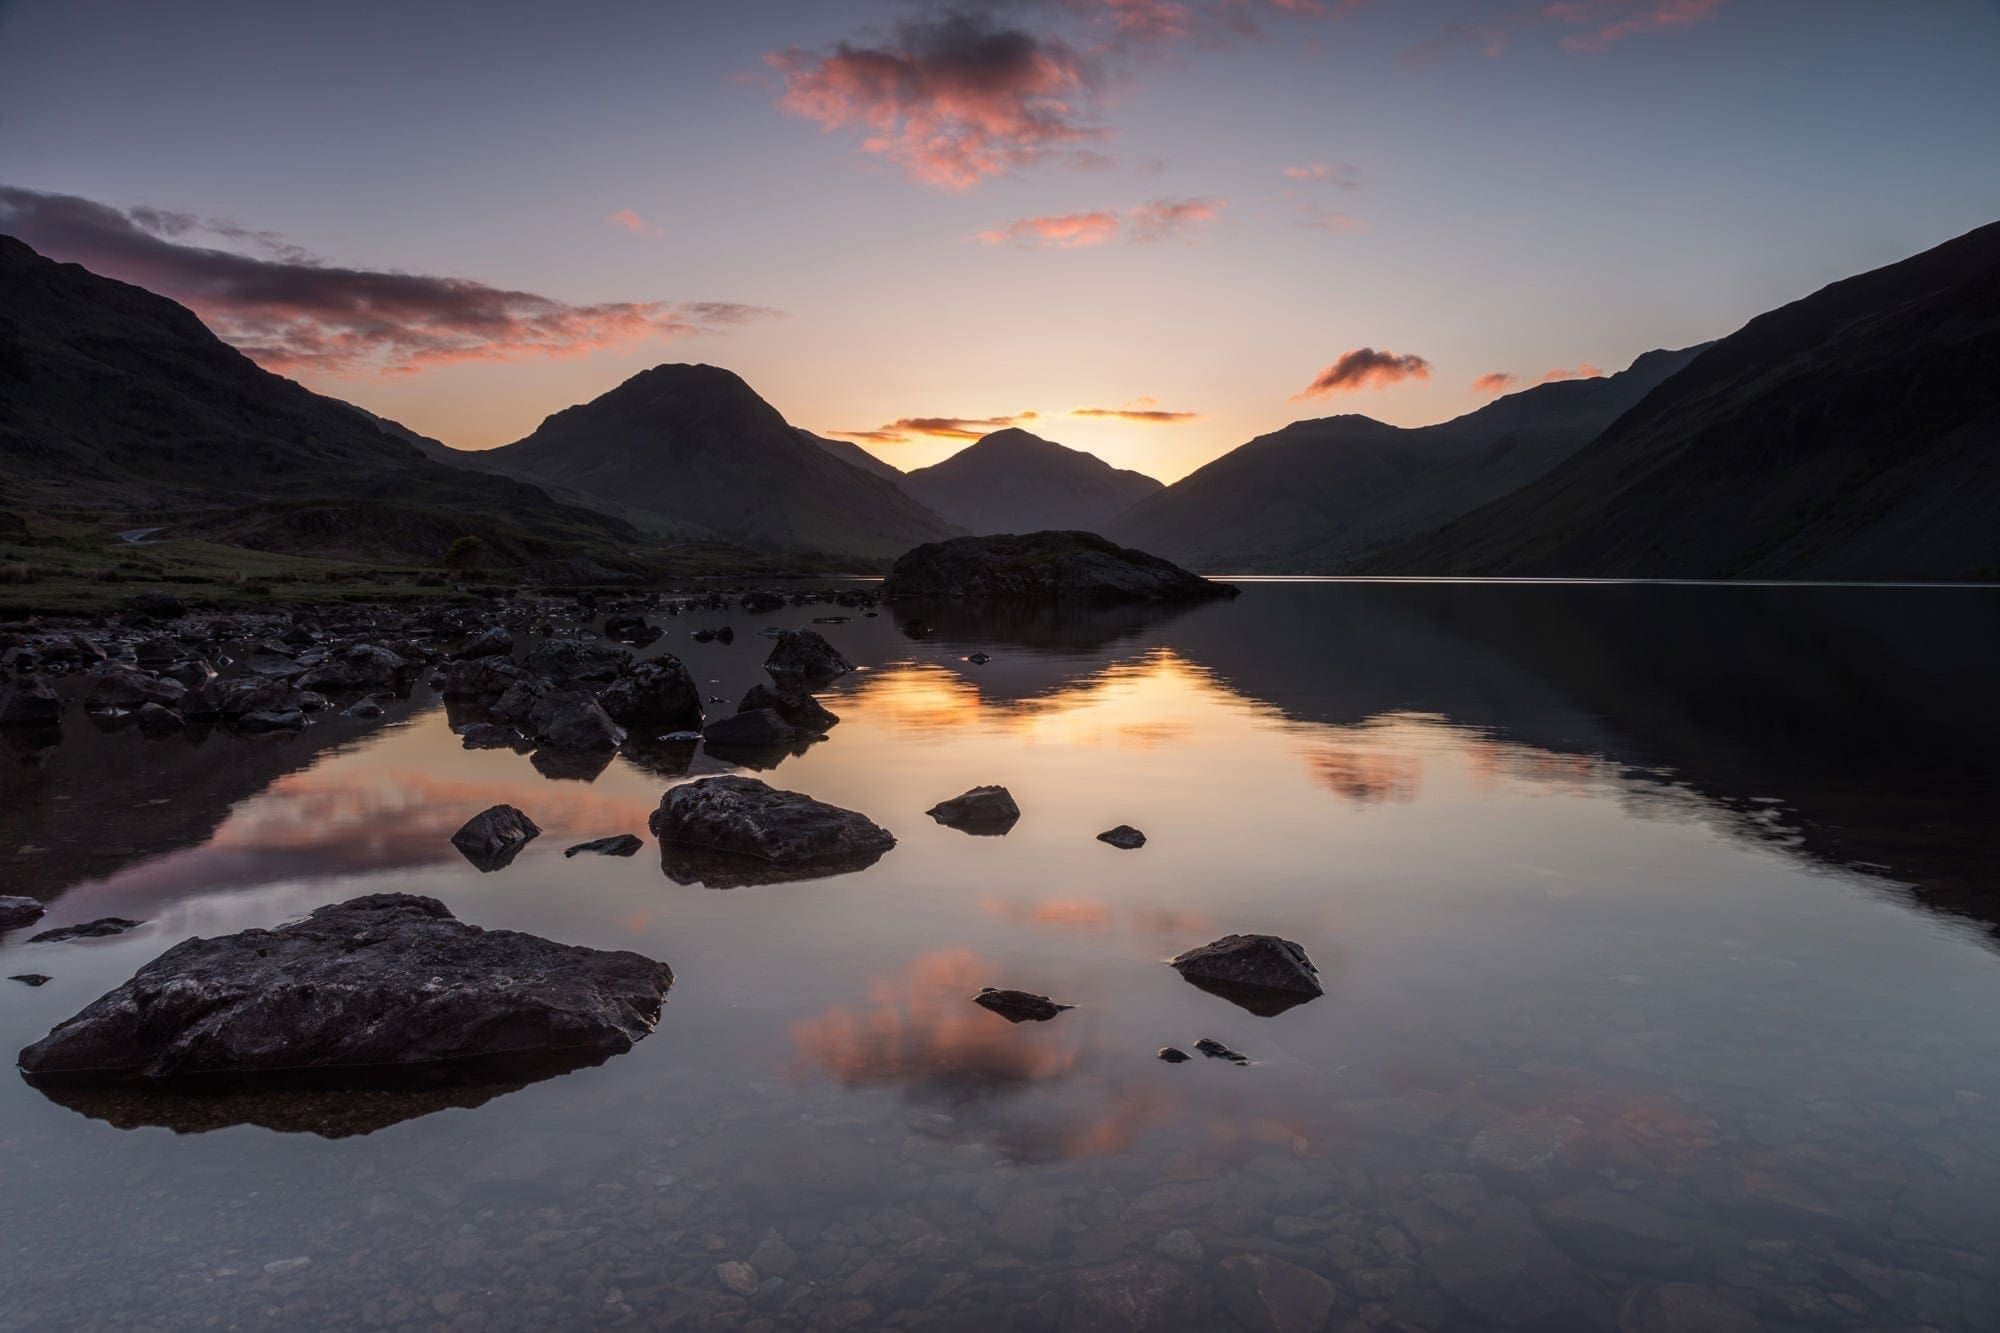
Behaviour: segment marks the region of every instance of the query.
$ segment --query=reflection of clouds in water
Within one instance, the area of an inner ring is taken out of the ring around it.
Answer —
[[[1416,799],[1421,787],[1423,765],[1418,756],[1360,744],[1335,743],[1314,745],[1304,757],[1315,782],[1354,804],[1408,803]]]
[[[1153,937],[1182,937],[1214,931],[1215,919],[1206,912],[1147,906],[1117,906],[1096,897],[1052,897],[1020,901],[988,895],[978,900],[981,913],[989,918],[1019,925],[1095,934],[1108,933],[1120,924],[1129,935]]]
[[[878,725],[919,734],[954,732],[973,726],[1010,733],[1025,739],[1090,747],[1109,746],[1149,751],[1186,743],[1195,731],[1184,715],[1196,692],[1206,696],[1222,692],[1211,674],[1162,647],[1135,662],[1108,665],[1049,691],[1020,698],[997,697],[984,692],[977,681],[939,665],[900,663],[871,673],[848,699]]]
[[[792,1043],[803,1060],[846,1086],[894,1085],[953,1098],[974,1098],[1013,1091],[1039,1081],[1068,1077],[1078,1066],[1080,1045],[1070,1028],[1016,1027],[972,1003],[970,996],[990,981],[994,966],[969,947],[922,954],[899,976],[873,981],[865,1008],[833,1007],[791,1026]]]

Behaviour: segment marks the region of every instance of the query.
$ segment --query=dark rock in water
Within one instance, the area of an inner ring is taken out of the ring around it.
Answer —
[[[1029,1021],[1046,1021],[1075,1006],[1053,1002],[1049,997],[1022,991],[986,987],[973,997],[974,1002],[1014,1023]]]
[[[0,681],[0,726],[44,726],[59,722],[62,703],[51,687],[38,677],[29,675],[10,681]]]
[[[11,976],[7,979],[34,987],[41,987],[53,978],[45,974],[30,973]]]
[[[665,654],[641,663],[603,689],[599,699],[607,713],[619,723],[647,735],[702,728],[703,716],[700,692],[684,664],[676,657]]]
[[[781,609],[786,605],[784,596],[766,591],[753,591],[742,596],[739,603],[745,610],[755,614],[762,614]]]
[[[1270,935],[1230,935],[1177,956],[1169,962],[1187,981],[1261,1016],[1272,1016],[1325,993],[1316,970],[1299,944]]]
[[[28,943],[44,943],[61,942],[82,938],[99,938],[117,935],[138,927],[143,922],[117,917],[106,917],[70,926],[57,928],[41,932],[28,938]]]
[[[1176,1064],[1186,1062],[1192,1058],[1184,1051],[1176,1047],[1162,1047],[1158,1053],[1158,1058],[1163,1061]]]
[[[529,718],[535,738],[542,744],[560,749],[584,751],[612,751],[624,742],[626,733],[607,713],[587,689],[550,690],[536,701]]]
[[[185,718],[177,711],[159,704],[150,702],[141,706],[135,718],[143,731],[164,732],[184,729],[187,724]]]
[[[467,638],[454,657],[461,660],[473,660],[497,657],[511,657],[516,643],[512,633],[502,626],[491,626]]]
[[[1233,1255],[1222,1261],[1220,1291],[1224,1305],[1243,1328],[1265,1333],[1299,1333],[1324,1329],[1340,1294],[1334,1283],[1317,1273],[1275,1256],[1255,1252]]]
[[[1237,595],[1234,587],[1207,580],[1158,557],[1118,545],[1090,532],[1055,531],[1026,534],[964,537],[919,546],[898,559],[883,589],[889,599],[963,599],[996,601],[1153,602],[1191,602]]]
[[[111,665],[94,672],[84,702],[86,708],[92,711],[112,709],[136,709],[147,703],[157,703],[170,708],[179,704],[187,691],[179,682],[130,667]]]
[[[894,836],[859,813],[820,802],[799,793],[775,789],[757,779],[734,775],[702,779],[669,789],[649,822],[662,847],[663,865],[676,879],[748,883],[840,873],[870,865],[895,844]],[[730,858],[735,864],[716,862],[718,857]]]
[[[280,680],[236,678],[211,680],[187,691],[176,709],[185,717],[239,719],[253,713],[283,713],[300,711],[306,698],[302,692]]]
[[[820,635],[812,630],[786,630],[779,635],[765,664],[766,670],[778,677],[790,677],[809,685],[821,684],[854,670],[853,666]]]
[[[625,834],[605,837],[578,844],[567,848],[564,853],[566,859],[584,853],[624,857],[633,856],[643,845],[642,840],[633,835]]]
[[[0,933],[21,928],[39,920],[45,913],[45,906],[37,899],[21,896],[2,896],[0,900]]]
[[[1146,834],[1128,825],[1122,824],[1097,836],[1097,840],[1107,843],[1117,848],[1127,850],[1138,849],[1146,844]]]
[[[381,718],[385,711],[381,704],[371,699],[363,699],[342,710],[342,716],[354,719],[373,720]]]
[[[647,646],[655,642],[663,636],[664,630],[647,622],[642,616],[613,616],[606,620],[603,631],[606,638],[639,647]]]
[[[719,719],[703,728],[704,739],[710,746],[747,748],[788,748],[799,739],[797,730],[773,709],[760,708]]]
[[[175,595],[159,590],[149,590],[138,593],[127,599],[125,604],[128,609],[140,614],[157,618],[168,619],[184,616],[187,611],[184,601]]]
[[[992,659],[989,654],[982,651],[976,651],[964,659],[969,663],[975,665],[984,665],[989,663]]]
[[[813,735],[825,735],[840,719],[803,689],[777,689],[759,683],[747,691],[737,705],[738,714],[769,708],[797,730]]]
[[[463,748],[468,750],[506,748],[525,751],[532,743],[517,728],[507,725],[491,723],[473,723],[460,733]]]
[[[517,807],[500,803],[484,811],[466,822],[452,837],[451,842],[483,873],[498,870],[510,864],[524,846],[542,831]]]
[[[1248,1057],[1213,1039],[1203,1038],[1195,1042],[1195,1050],[1210,1058],[1226,1060],[1241,1065],[1250,1063]]]
[[[346,646],[309,671],[296,682],[301,689],[325,692],[342,692],[380,688],[394,685],[414,668],[401,656],[375,645],[358,643]]]
[[[306,721],[301,711],[294,709],[279,710],[258,710],[246,713],[235,719],[236,726],[245,731],[254,732],[297,731],[305,727]]]
[[[939,804],[926,811],[938,823],[977,835],[1002,835],[1009,831],[1020,817],[1020,810],[1009,792],[1003,786],[980,786]]]
[[[446,699],[497,699],[516,683],[528,677],[529,673],[509,660],[496,657],[483,657],[478,659],[455,661],[446,670],[441,692]]]
[[[583,682],[606,683],[625,673],[632,666],[632,653],[603,643],[562,640],[546,640],[534,646],[525,659],[526,670],[558,683]]]
[[[19,1054],[22,1072],[35,1085],[134,1085],[162,1090],[401,1087],[510,1081],[596,1061],[625,1050],[652,1030],[673,976],[665,965],[635,954],[567,946],[513,931],[488,931],[459,922],[435,899],[384,893],[321,908],[299,923],[210,939],[190,938]]]

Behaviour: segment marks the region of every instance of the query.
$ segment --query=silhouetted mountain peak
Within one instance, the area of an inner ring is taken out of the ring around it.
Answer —
[[[1139,499],[1163,489],[1159,481],[1136,471],[1117,469],[1094,455],[1046,439],[1016,426],[989,433],[940,463],[908,473],[903,482],[909,493],[948,519],[977,533],[1028,532],[1055,529],[1096,530]]]

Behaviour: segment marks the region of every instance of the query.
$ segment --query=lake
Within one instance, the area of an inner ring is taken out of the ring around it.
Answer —
[[[47,927],[116,914],[147,923],[115,939],[0,944],[0,975],[48,973],[40,988],[0,980],[0,1037],[18,1050],[181,938],[269,925],[365,892],[434,894],[466,921],[664,959],[677,975],[656,1033],[595,1069],[436,1103],[398,1094],[63,1104],[15,1078],[0,1080],[0,1328],[1346,1329],[1615,1328],[1633,1331],[2000,1326],[2000,593],[1995,590],[1272,581],[1183,613],[901,609],[816,627],[861,667],[820,695],[841,720],[828,739],[761,771],[764,780],[866,813],[900,839],[875,865],[826,879],[717,888],[668,875],[645,825],[668,785],[732,766],[671,744],[583,767],[461,746],[435,693],[421,684],[379,724],[331,718],[298,736],[144,735],[71,717],[53,749],[0,741],[0,890],[48,900]],[[1163,960],[1229,932],[1272,932],[1305,946],[1326,995],[1266,1017],[1188,984]],[[709,696],[732,700],[763,677],[764,629],[837,612],[824,605],[678,616],[649,651],[681,655]],[[482,875],[447,840],[469,815],[512,802],[546,830],[510,867]],[[1005,836],[969,836],[925,817],[931,804],[987,782],[1007,785],[1024,814]],[[1048,1022],[1014,1025],[970,1002],[985,985],[1024,988],[1077,1006]],[[637,857],[562,856],[571,843],[622,832],[647,836]],[[1155,1052],[1206,1037],[1249,1057],[1164,1063]],[[1121,822],[1149,837],[1135,852],[1095,840]],[[735,643],[693,643],[691,630],[728,623]]]

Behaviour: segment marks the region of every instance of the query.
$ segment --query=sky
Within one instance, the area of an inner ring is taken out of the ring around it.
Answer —
[[[0,233],[179,299],[262,365],[463,448],[490,448],[664,360],[730,367],[798,426],[855,440],[903,469],[927,465],[1010,422],[1170,482],[1244,441],[1298,419],[1355,411],[1403,426],[1447,419],[1547,377],[1616,371],[1641,352],[1724,336],[1757,313],[2000,218],[2000,4],[1992,0],[1032,0],[974,5],[796,0],[288,4],[0,0]]]

